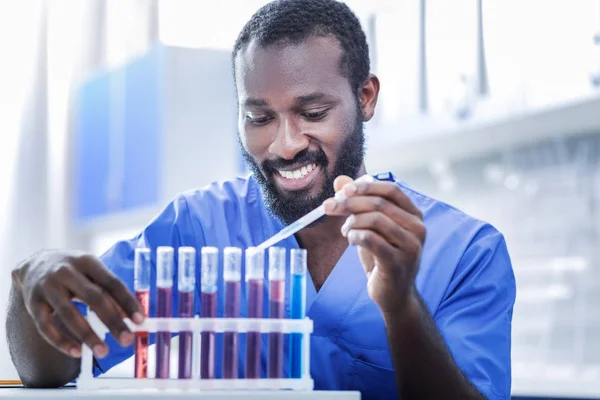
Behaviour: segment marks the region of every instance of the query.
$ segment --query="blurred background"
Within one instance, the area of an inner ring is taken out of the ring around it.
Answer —
[[[376,118],[367,124],[369,173],[391,171],[414,187],[494,224],[506,237],[514,264],[518,288],[513,324],[513,395],[526,397],[600,398],[600,57],[600,0],[451,0],[351,0],[347,2],[359,16],[369,40],[373,71],[381,78],[382,90]],[[176,193],[245,172],[236,144],[236,102],[230,67],[230,52],[238,32],[253,12],[267,1],[253,0],[25,0],[0,3],[0,291],[0,320],[4,321],[12,267],[40,248],[83,249],[99,255],[117,240],[136,234]],[[0,379],[17,378],[0,330]]]

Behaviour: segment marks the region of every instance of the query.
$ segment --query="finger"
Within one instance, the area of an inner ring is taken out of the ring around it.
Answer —
[[[369,213],[355,214],[350,216],[342,227],[342,235],[347,236],[350,231],[355,229],[362,230],[370,230],[376,233],[393,246],[409,254],[418,255],[421,250],[421,244],[420,240],[417,236],[396,223],[388,216],[380,212],[367,212]]]
[[[337,192],[341,190],[345,185],[350,183],[353,182],[353,179],[347,176],[343,175],[337,177],[334,181],[334,191]]]
[[[383,197],[408,212],[422,219],[422,213],[414,204],[410,199],[400,188],[396,183],[376,181],[356,181],[345,186],[344,190],[347,197],[360,195],[361,196],[368,196]]]
[[[363,247],[372,252],[375,257],[387,260],[395,260],[399,259],[399,253],[400,251],[390,244],[381,236],[377,233],[373,231],[365,229],[353,229],[349,231],[347,236],[349,244]]]
[[[331,202],[327,202],[325,207],[328,215],[345,216],[373,212],[379,212],[391,218],[393,222],[413,233],[423,242],[425,238],[426,230],[422,220],[417,216],[408,212],[382,197],[370,196],[354,196],[341,200],[334,200]]]
[[[358,249],[358,253],[361,263],[362,266],[367,276],[368,277],[369,277],[375,265],[375,260],[372,252],[371,252],[365,248],[359,246],[357,249]]]
[[[115,275],[95,257],[86,255],[73,261],[77,266],[79,271],[93,282],[97,283],[105,291],[113,298],[118,306],[122,308],[130,319],[135,323],[139,324],[143,322],[144,318],[144,313],[138,301],[130,292],[120,279]]]
[[[63,353],[71,357],[79,357],[81,354],[81,347],[77,342],[64,333],[55,325],[52,309],[46,302],[36,302],[29,307],[30,314],[39,333],[48,343]]]
[[[79,298],[91,308],[96,314],[100,320],[104,323],[111,333],[122,346],[128,346],[133,342],[134,336],[123,320],[122,310],[117,305],[100,287],[93,283],[82,274],[76,270],[72,270],[70,276],[65,279],[63,283],[70,292]]]
[[[45,297],[55,313],[69,331],[79,340],[93,350],[95,356],[100,358],[105,357],[108,352],[108,348],[92,329],[89,324],[72,302],[67,293],[62,292],[54,287],[47,287],[43,289]]]

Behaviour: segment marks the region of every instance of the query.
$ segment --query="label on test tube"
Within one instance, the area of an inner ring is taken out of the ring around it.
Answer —
[[[157,262],[156,266],[157,272],[157,295],[156,316],[160,318],[168,318],[172,317],[172,301],[173,295],[172,291],[173,281],[173,259],[174,251],[172,247],[161,246],[157,248]],[[156,345],[156,378],[163,379],[168,379],[170,372],[170,354],[171,332],[157,332]]]
[[[301,319],[305,318],[306,298],[307,253],[305,249],[292,249],[290,252],[291,286],[290,306],[290,317],[293,319]],[[289,358],[290,366],[290,378],[301,378],[303,370],[302,355],[302,334],[294,333],[290,335],[290,354]]]
[[[262,318],[263,296],[264,272],[264,251],[256,248],[251,247],[246,250],[246,274],[248,306],[247,314],[248,318]],[[247,332],[246,355],[246,379],[260,379],[261,336],[260,332]]]
[[[230,247],[224,248],[224,262],[223,269],[225,285],[225,308],[224,313],[225,318],[238,318],[240,314],[241,273],[242,252],[240,248]],[[237,332],[224,332],[223,339],[223,368],[222,375],[224,379],[238,379],[238,338],[239,336]]]
[[[178,279],[179,301],[179,318],[192,318],[194,313],[194,303],[196,276],[196,252],[194,248],[190,247],[180,247],[178,250]],[[193,332],[179,332],[179,356],[178,375],[179,379],[191,379],[193,360],[192,356],[193,352]]]
[[[269,318],[284,318],[285,287],[286,265],[286,249],[281,247],[270,247],[269,252]],[[277,332],[269,332],[268,377],[278,379],[283,377],[283,333]]]
[[[148,317],[149,311],[151,260],[151,251],[147,248],[136,248],[134,255],[134,285],[135,295],[142,308],[145,317]],[[149,333],[140,331],[135,333],[135,361],[134,374],[135,378],[147,378],[148,358]]]
[[[201,251],[202,258],[201,273],[201,316],[204,318],[216,318],[217,298],[218,260],[218,249],[214,247],[203,247]],[[215,379],[215,374],[214,368],[215,362],[215,332],[201,332],[201,354],[200,373],[201,379]]]

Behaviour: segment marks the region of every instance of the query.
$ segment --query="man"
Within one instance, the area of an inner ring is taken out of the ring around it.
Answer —
[[[510,390],[510,334],[515,282],[504,239],[494,228],[409,188],[388,173],[376,175],[377,180],[353,183],[353,179],[365,174],[363,123],[374,116],[380,84],[370,72],[366,38],[355,15],[343,4],[330,0],[282,0],[266,5],[254,15],[237,38],[232,58],[239,105],[239,139],[253,176],[219,183],[178,196],[137,238],[119,243],[99,259],[86,255],[52,251],[39,252],[14,270],[7,329],[12,358],[25,385],[40,387],[60,386],[77,378],[81,341],[94,349],[97,375],[131,356],[133,337],[120,317],[123,312],[139,324],[143,318],[138,304],[131,295],[133,253],[136,246],[235,246],[246,248],[257,244],[325,201],[328,217],[279,244],[288,248],[301,247],[308,250],[308,316],[314,320],[315,329],[311,345],[311,373],[317,389],[359,390],[364,398],[447,399],[509,398]],[[99,315],[115,337],[104,343],[94,335],[72,302],[73,296],[83,300]],[[345,190],[347,200],[332,200],[334,191]]]

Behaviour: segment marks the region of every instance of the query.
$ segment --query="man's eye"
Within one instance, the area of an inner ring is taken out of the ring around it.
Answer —
[[[267,116],[263,116],[253,117],[249,115],[245,118],[252,124],[256,125],[260,125],[264,124],[268,122],[270,118]]]
[[[317,121],[323,119],[327,114],[328,110],[321,110],[323,111],[311,112],[305,112],[301,115],[308,119],[313,121]]]

